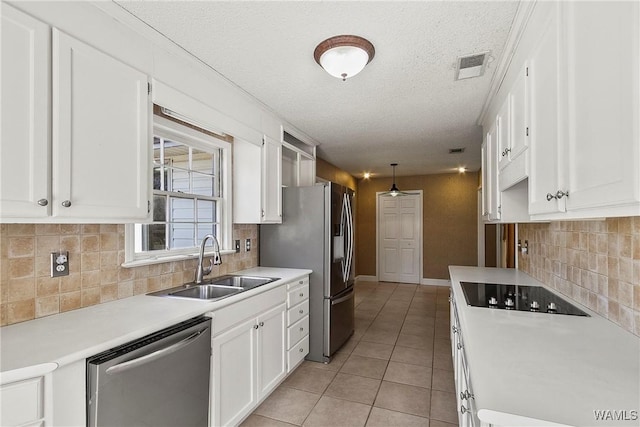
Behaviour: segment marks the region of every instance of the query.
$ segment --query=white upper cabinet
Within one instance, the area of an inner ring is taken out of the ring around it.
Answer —
[[[147,218],[150,182],[149,167],[149,100],[146,75],[102,52],[3,3],[2,8],[2,139],[0,143],[1,165],[0,222],[97,222],[118,223]]]
[[[0,219],[21,217],[27,219],[46,218],[50,212],[50,168],[49,164],[50,142],[50,120],[49,116],[50,88],[50,28],[45,24],[13,8],[2,1],[0,5],[1,21],[1,121],[0,160]]]
[[[493,221],[500,219],[500,195],[498,190],[497,175],[497,128],[495,122],[486,135],[485,140],[482,146],[482,177],[483,209],[483,216],[485,220]]]
[[[53,216],[72,218],[76,220],[108,218],[113,219],[145,219],[148,211],[149,171],[149,126],[150,102],[148,92],[148,79],[146,75],[74,38],[54,29],[53,34],[53,182]]]
[[[640,215],[640,136],[639,129],[640,107],[640,74],[639,70],[640,50],[640,4],[636,2],[612,2],[604,4],[597,2],[567,2],[562,4],[565,18],[565,64],[566,103],[563,107],[567,125],[565,156],[561,173],[563,178],[558,190],[570,193],[565,197],[567,210],[579,213],[583,210],[603,207],[620,208],[621,214]]]
[[[566,199],[560,198],[554,198],[559,188],[559,170],[562,160],[559,116],[559,69],[558,4],[548,6],[548,12],[542,19],[541,32],[538,36],[538,42],[530,56],[529,64],[529,79],[531,91],[531,126],[530,130],[531,142],[531,175],[529,179],[529,214],[553,213],[565,210],[564,203]]]
[[[233,184],[234,192],[233,201],[234,207],[233,211],[234,223],[247,223],[251,224],[272,223],[282,223],[282,143],[264,135],[262,145],[258,146],[236,138],[233,144],[233,156],[234,160],[233,177]]]

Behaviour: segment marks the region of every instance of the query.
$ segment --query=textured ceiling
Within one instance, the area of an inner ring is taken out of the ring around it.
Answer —
[[[318,155],[359,178],[365,170],[377,176],[391,176],[390,162],[398,162],[397,175],[417,175],[448,172],[461,165],[477,171],[480,165],[481,128],[476,124],[517,8],[516,1],[398,1],[386,2],[342,1],[293,1],[289,2],[201,1],[117,1],[120,5],[270,107],[279,115],[318,142]],[[328,75],[314,61],[313,52],[318,43],[329,37],[340,34],[354,34],[367,38],[376,48],[375,58],[360,74],[344,82]],[[490,50],[493,59],[483,77],[454,82],[454,64],[458,56]],[[466,147],[464,154],[449,155],[448,148]]]

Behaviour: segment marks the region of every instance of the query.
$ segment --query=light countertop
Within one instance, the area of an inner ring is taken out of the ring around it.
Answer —
[[[232,273],[270,277],[279,277],[280,280],[216,301],[193,300],[141,295],[29,321],[0,328],[0,384],[43,374],[56,368],[88,357],[188,319],[220,308],[277,287],[287,282],[295,280],[310,274],[312,270],[260,267]]]
[[[458,312],[462,334],[478,416],[482,421],[493,424],[528,425],[526,418],[567,425],[640,425],[638,419],[633,420],[633,411],[640,415],[640,338],[625,330],[594,312],[547,287],[551,291],[568,300],[592,316],[586,317],[499,310],[468,306],[460,285],[460,281],[545,286],[523,272],[512,269],[505,269],[450,266],[450,272],[453,292]],[[625,411],[626,421],[595,421],[594,410]]]

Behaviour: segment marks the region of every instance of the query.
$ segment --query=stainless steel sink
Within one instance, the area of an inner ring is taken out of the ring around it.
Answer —
[[[170,293],[166,296],[190,298],[209,300],[218,299],[238,293],[243,291],[240,288],[216,285],[196,285],[189,288]]]
[[[168,289],[151,293],[147,295],[156,296],[183,298],[189,298],[205,300],[217,300],[270,283],[280,279],[275,278],[239,275],[227,275],[207,280],[207,281],[201,284],[191,283]]]
[[[207,281],[208,284],[217,285],[221,285],[239,288],[245,290],[251,289],[280,279],[277,278],[259,277],[254,276],[234,275],[228,275],[212,279],[211,281]]]

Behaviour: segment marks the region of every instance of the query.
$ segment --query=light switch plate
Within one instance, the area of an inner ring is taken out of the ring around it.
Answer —
[[[240,240],[235,240],[235,252],[238,253],[240,252]]]
[[[57,277],[69,275],[69,251],[64,251],[60,252],[51,252],[51,277]]]
[[[251,241],[250,239],[246,239],[245,246],[246,253],[247,251],[248,253],[251,249]]]

